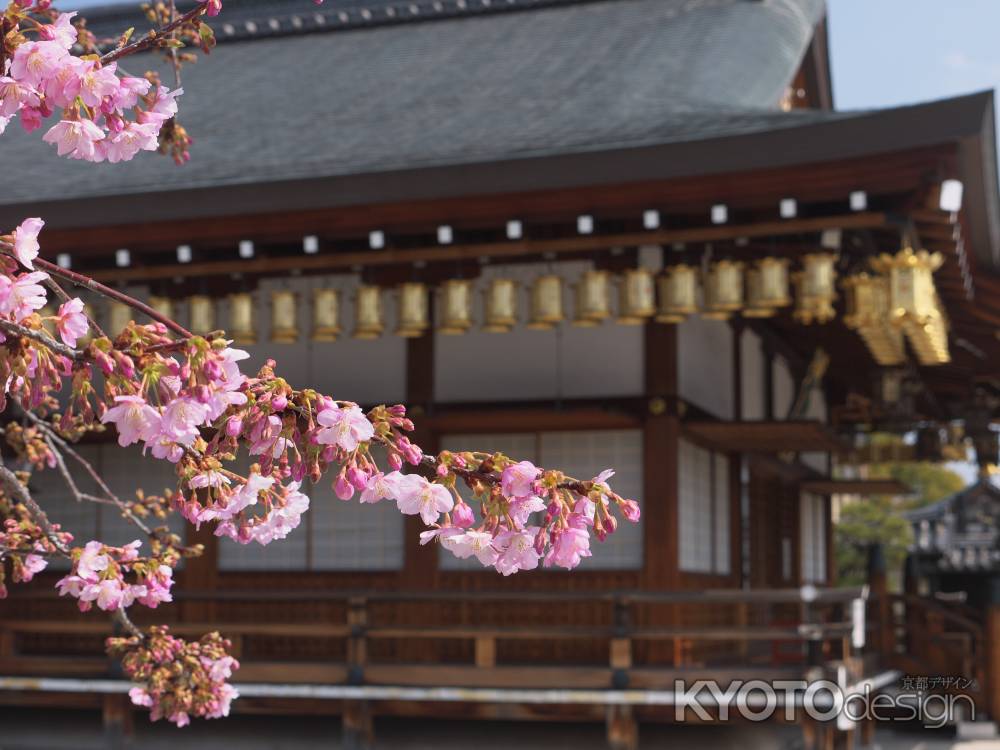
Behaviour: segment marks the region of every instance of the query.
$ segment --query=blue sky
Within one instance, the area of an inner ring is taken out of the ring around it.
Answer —
[[[828,7],[835,104],[838,109],[881,107],[946,97],[1000,86],[1000,0],[827,0]]]

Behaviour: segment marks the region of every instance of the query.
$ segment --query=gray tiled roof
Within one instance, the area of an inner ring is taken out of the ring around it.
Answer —
[[[233,0],[213,24],[222,43],[211,55],[185,68],[181,120],[196,139],[190,165],[178,168],[163,156],[143,155],[128,164],[94,166],[58,159],[37,133],[26,137],[14,123],[0,139],[2,171],[22,176],[4,184],[0,205],[70,200],[89,195],[120,195],[402,170],[433,166],[496,162],[523,157],[598,151],[774,129],[830,117],[829,113],[781,113],[775,107],[796,70],[823,10],[822,0],[609,0],[586,2],[516,0],[505,12],[460,13],[431,22],[402,23],[280,36],[259,29],[273,16],[284,34],[294,12],[291,0],[252,1],[243,6]],[[328,0],[319,13],[348,13],[356,22],[361,6],[383,14],[387,7],[408,8],[408,2]],[[92,20],[94,29],[112,28],[121,19],[116,10]],[[295,0],[304,18],[318,11],[308,0]],[[224,22],[243,29],[227,41],[221,29]],[[150,63],[145,60],[128,60],[125,65],[135,73]],[[261,32],[248,38],[246,20]],[[460,8],[450,0],[442,8]]]

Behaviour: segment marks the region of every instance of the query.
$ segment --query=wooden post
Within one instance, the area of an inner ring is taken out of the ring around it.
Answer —
[[[632,707],[627,705],[623,706],[616,705],[607,707],[606,725],[608,746],[611,750],[638,750],[638,724],[633,714]]]
[[[475,639],[475,665],[479,668],[492,668],[496,666],[496,639],[491,636],[480,636]]]
[[[1000,605],[995,592],[988,611],[985,634],[987,655],[987,661],[985,669],[987,705],[990,717],[994,721],[1000,720]]]
[[[895,639],[893,629],[891,606],[887,583],[885,559],[881,545],[877,544],[871,544],[868,551],[868,581],[878,618],[878,629],[874,645],[879,654],[880,661],[883,665],[887,664],[892,657]]]
[[[373,719],[370,702],[353,700],[345,702],[342,720],[342,741],[341,745],[344,750],[369,750],[374,747],[374,734]]]
[[[105,694],[102,700],[102,720],[106,743],[109,750],[122,750],[133,746],[134,732],[133,718],[129,699],[127,695],[117,694]]]

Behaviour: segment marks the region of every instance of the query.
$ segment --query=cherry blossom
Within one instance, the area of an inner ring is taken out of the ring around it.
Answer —
[[[398,485],[396,495],[397,505],[400,511],[407,515],[414,515],[419,514],[424,523],[429,524],[435,523],[441,514],[450,511],[454,505],[454,501],[449,491],[442,485],[429,482],[421,476],[412,474],[403,476]]]
[[[61,339],[68,347],[75,347],[79,339],[87,335],[89,328],[89,324],[83,310],[84,306],[82,300],[75,298],[62,304],[57,313],[56,326]]]

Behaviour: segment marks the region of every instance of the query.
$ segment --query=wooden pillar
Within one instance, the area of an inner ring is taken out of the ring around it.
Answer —
[[[428,452],[437,451],[437,438],[422,419],[433,410],[434,392],[434,352],[433,305],[431,311],[431,328],[423,336],[407,339],[406,362],[406,400],[409,413],[416,427],[410,438]],[[404,567],[400,574],[401,584],[404,588],[417,589],[429,589],[436,586],[438,545],[432,544],[423,546],[419,544],[419,535],[425,528],[419,516],[406,516],[404,523]]]
[[[369,750],[374,747],[374,727],[370,702],[366,701],[353,700],[345,702],[342,717],[342,738],[341,747],[345,750]]]
[[[188,558],[180,575],[181,589],[186,592],[203,593],[216,591],[218,584],[218,539],[213,532],[214,524],[203,524],[199,530],[188,522],[186,529],[186,542],[189,546],[199,544],[203,545],[204,551],[200,557]],[[179,614],[184,622],[212,623],[217,617],[215,599],[211,597],[182,600]]]
[[[1000,591],[996,591],[1000,586],[994,582],[990,605],[987,614],[985,633],[987,661],[984,672],[986,685],[985,693],[989,718],[995,722],[1000,720]]]
[[[648,589],[667,589],[676,587],[678,582],[677,459],[680,422],[677,410],[677,326],[654,323],[646,323],[644,350],[647,409],[644,428],[644,473],[643,510],[645,561],[643,576],[644,587]]]
[[[102,697],[102,719],[106,745],[111,750],[122,750],[133,746],[134,734],[133,718],[130,701],[127,695],[121,694],[107,694]]]
[[[868,583],[878,620],[878,628],[874,645],[878,650],[881,664],[885,665],[889,662],[894,650],[894,637],[891,607],[887,583],[885,558],[881,545],[875,543],[869,547],[868,558]]]
[[[611,750],[638,750],[638,724],[634,716],[631,706],[615,706],[607,706],[606,721],[606,726],[608,746]]]

